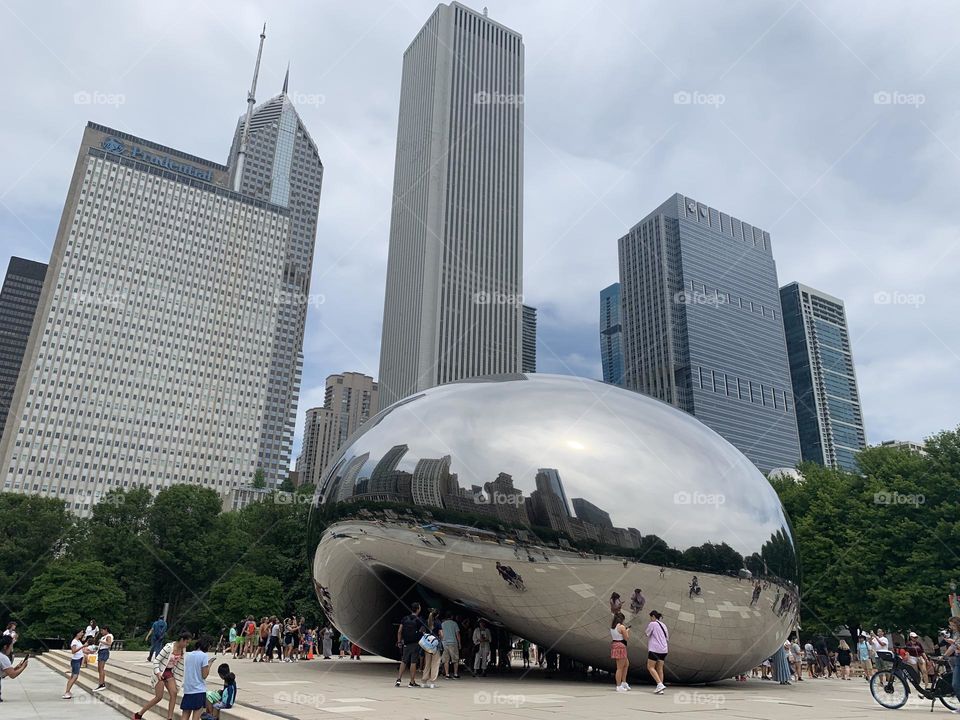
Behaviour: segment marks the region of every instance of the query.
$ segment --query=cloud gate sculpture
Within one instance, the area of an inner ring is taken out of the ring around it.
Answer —
[[[776,494],[762,474],[739,451],[692,416],[646,396],[591,380],[538,374],[485,377],[436,387],[394,404],[366,423],[341,451],[318,486],[311,521],[314,579],[319,597],[334,624],[367,651],[396,658],[396,624],[412,602],[470,612],[565,657],[596,667],[610,668],[610,594],[618,591],[633,633],[629,646],[631,669],[644,672],[647,648],[643,631],[651,608],[661,611],[671,634],[666,676],[676,682],[710,682],[748,670],[773,653],[796,624],[799,601],[797,559],[790,527]],[[639,587],[646,602],[641,612],[630,608],[630,596]],[[523,579],[513,581],[504,565]]]

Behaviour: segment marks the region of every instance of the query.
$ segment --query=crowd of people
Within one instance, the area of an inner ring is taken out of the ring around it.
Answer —
[[[361,660],[361,648],[343,633],[338,634],[330,624],[310,627],[303,617],[292,616],[281,619],[277,616],[263,617],[258,622],[252,615],[228,627],[222,628],[217,645],[218,652],[230,653],[235,660],[248,659],[254,662],[283,662],[294,663],[315,658],[332,659],[336,651],[338,659],[349,658],[355,660]]]

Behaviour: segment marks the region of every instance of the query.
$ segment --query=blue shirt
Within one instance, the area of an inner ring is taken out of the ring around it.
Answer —
[[[195,650],[190,652],[186,653],[184,661],[183,686],[183,695],[207,692],[204,679],[202,675],[202,668],[209,666],[209,658],[206,652],[199,650]]]
[[[162,619],[157,619],[152,625],[152,639],[156,642],[160,642],[164,639],[167,628],[167,623]]]

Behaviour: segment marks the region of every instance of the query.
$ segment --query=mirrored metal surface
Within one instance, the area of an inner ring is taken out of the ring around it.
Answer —
[[[633,669],[645,667],[647,615],[652,608],[662,612],[671,635],[666,675],[675,681],[705,683],[749,669],[774,652],[796,623],[798,571],[792,535],[778,498],[763,475],[735,448],[691,416],[649,397],[591,380],[538,374],[489,377],[436,387],[388,407],[351,438],[318,487],[313,519],[325,528],[313,559],[318,595],[338,628],[371,652],[395,656],[396,624],[410,603],[466,608],[541,646],[593,666],[614,667],[610,655],[610,594],[618,591],[634,635],[628,651]],[[629,602],[636,588],[642,589],[643,608]]]

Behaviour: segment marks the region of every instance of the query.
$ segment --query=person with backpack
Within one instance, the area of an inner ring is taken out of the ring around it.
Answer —
[[[152,624],[146,638],[150,643],[150,649],[148,655],[148,662],[152,662],[155,655],[164,647],[166,634],[168,626],[162,614]]]
[[[417,601],[410,606],[411,612],[402,619],[398,628],[397,637],[397,643],[401,653],[401,658],[398,676],[395,682],[395,687],[400,687],[404,673],[409,668],[409,687],[414,688],[421,687],[416,681],[416,674],[420,652],[419,639],[426,629],[422,620],[419,616],[421,606]]]
[[[424,687],[432,689],[436,687],[436,681],[439,673],[442,650],[442,643],[443,633],[437,610],[431,609],[426,623],[427,633],[422,636],[419,643],[424,652],[424,660],[421,681]]]

